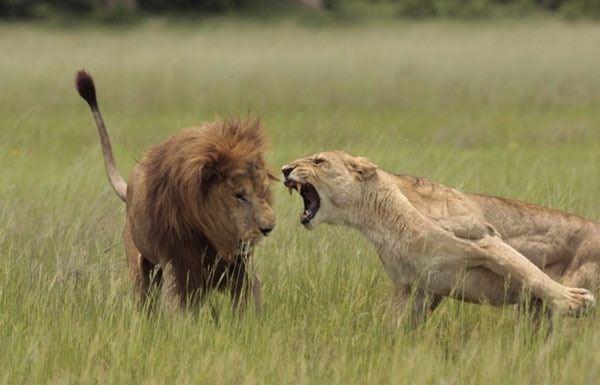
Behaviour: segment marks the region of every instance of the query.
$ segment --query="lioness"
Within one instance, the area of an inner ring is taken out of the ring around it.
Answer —
[[[600,249],[600,225],[581,217],[531,204],[490,196],[464,193],[426,179],[403,175],[395,175],[382,170],[366,158],[353,156],[341,151],[329,151],[301,158],[282,167],[285,186],[299,192],[305,202],[300,221],[309,230],[323,223],[346,225],[357,229],[373,243],[388,275],[393,282],[395,311],[400,315],[408,303],[412,303],[410,319],[416,324],[438,305],[444,296],[471,302],[498,305],[517,303],[523,289],[527,288],[535,298],[545,302],[550,309],[560,313],[579,314],[594,303],[594,296],[585,288],[596,288],[599,279]],[[412,291],[415,300],[408,301]]]
[[[90,107],[99,132],[108,180],[119,198],[126,202],[126,215],[124,241],[131,274],[140,302],[144,303],[151,288],[165,281],[168,303],[180,308],[199,302],[211,289],[230,289],[234,307],[241,310],[245,304],[248,292],[252,290],[256,308],[260,311],[261,301],[260,281],[255,274],[252,280],[248,277],[247,264],[253,246],[274,228],[275,220],[269,183],[277,178],[266,167],[264,157],[267,144],[264,130],[258,121],[225,120],[207,123],[178,133],[151,149],[135,167],[127,184],[118,172],[105,125],[98,106],[94,82],[89,74],[81,70],[76,77],[76,89]]]

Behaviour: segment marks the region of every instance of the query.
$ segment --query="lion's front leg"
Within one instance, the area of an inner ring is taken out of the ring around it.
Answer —
[[[227,271],[226,275],[227,279],[227,285],[230,291],[232,299],[232,310],[240,316],[244,314],[246,309],[250,290],[251,288],[245,262],[239,262],[227,266]]]
[[[232,305],[233,311],[238,313],[240,316],[244,314],[247,306],[250,293],[252,294],[254,307],[256,313],[259,314],[262,312],[262,286],[259,277],[255,274],[251,279],[247,274],[243,277],[240,277],[238,281],[233,284],[231,288],[232,298]]]
[[[238,313],[240,316],[244,314],[248,303],[248,298],[251,292],[253,298],[254,308],[257,314],[262,313],[262,285],[260,279],[257,274],[254,274],[252,278],[246,273],[236,277],[235,281],[231,284],[232,305],[233,311]]]
[[[163,285],[164,293],[164,303],[168,311],[172,313],[176,313],[185,309],[187,304],[187,300],[185,292],[182,288],[178,278],[177,273],[170,262],[163,269],[163,277],[164,281]]]
[[[254,304],[255,311],[259,314],[262,309],[262,286],[258,274],[254,273],[245,261],[237,261],[227,266],[225,275],[227,280],[226,284],[230,291],[232,298],[232,305],[233,311],[238,313],[241,316],[245,312],[250,295],[252,295]]]
[[[167,309],[172,312],[177,312],[199,306],[203,303],[206,297],[213,288],[206,285],[205,276],[186,263],[182,263],[179,261],[170,261],[164,265],[163,272],[163,280],[164,298]]]
[[[419,289],[413,289],[408,285],[396,285],[394,289],[393,298],[393,312],[396,325],[406,322],[410,329],[414,329],[423,323],[426,319],[437,307],[441,303],[442,297],[434,294],[427,293]]]
[[[263,301],[262,296],[262,284],[258,274],[254,274],[251,285],[252,287],[252,292],[254,303],[255,310],[258,315],[262,312]]]

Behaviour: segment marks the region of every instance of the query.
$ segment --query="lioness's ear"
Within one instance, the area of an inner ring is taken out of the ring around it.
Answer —
[[[359,180],[365,180],[375,175],[376,169],[377,171],[377,166],[368,159],[363,157],[356,157],[347,161],[346,165],[349,171],[355,174],[355,177]]]

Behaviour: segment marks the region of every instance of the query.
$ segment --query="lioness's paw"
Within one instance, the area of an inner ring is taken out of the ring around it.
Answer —
[[[594,306],[595,302],[594,296],[586,289],[580,288],[565,287],[565,289],[560,298],[555,300],[552,307],[559,312],[574,316],[579,316]]]

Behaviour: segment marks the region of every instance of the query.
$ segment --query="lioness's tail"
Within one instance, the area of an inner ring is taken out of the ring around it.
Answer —
[[[112,150],[110,140],[101,114],[97,102],[94,82],[91,76],[83,70],[79,70],[76,75],[76,87],[79,94],[89,105],[96,123],[101,143],[106,171],[109,181],[114,190],[121,200],[125,201],[126,197],[127,184],[119,173],[117,167]]]

